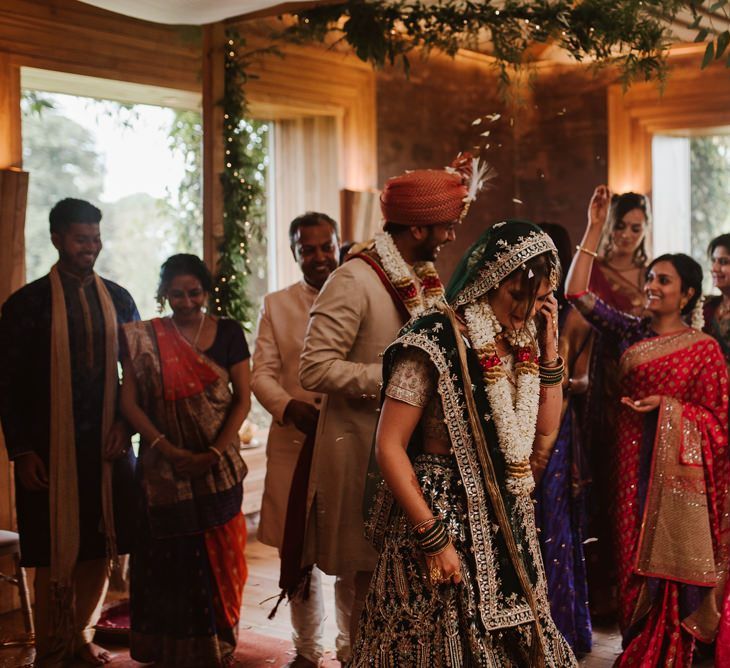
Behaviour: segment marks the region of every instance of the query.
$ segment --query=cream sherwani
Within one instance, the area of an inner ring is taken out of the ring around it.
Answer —
[[[305,542],[304,563],[316,563],[324,572],[337,575],[374,569],[377,556],[372,546],[365,540],[362,508],[367,469],[377,422],[382,374],[382,360],[380,355],[395,338],[404,321],[387,290],[374,270],[360,259],[351,259],[333,273],[322,289],[313,306],[301,357],[300,378],[303,388],[327,394],[321,410],[308,493],[308,518]]]
[[[319,291],[302,280],[293,285],[265,296],[260,315],[253,357],[251,388],[257,399],[272,416],[267,445],[267,466],[258,537],[261,542],[281,549],[289,494],[295,467],[304,441],[304,435],[291,424],[284,422],[284,412],[288,403],[295,399],[319,406],[323,397],[318,393],[304,390],[299,382],[298,369],[310,310]]]

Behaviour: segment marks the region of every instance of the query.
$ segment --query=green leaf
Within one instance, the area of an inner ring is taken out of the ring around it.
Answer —
[[[715,58],[719,60],[722,56],[730,42],[730,30],[726,30],[718,36],[717,41],[717,46],[716,51]]]
[[[727,4],[727,0],[719,0],[713,4],[709,9],[711,13],[716,11],[722,7]]]
[[[703,29],[699,31],[694,40],[695,43],[701,42],[705,40],[709,33],[709,29]]]
[[[714,56],[714,43],[710,42],[707,46],[703,59],[701,66],[701,69],[704,69],[713,60]]]
[[[693,30],[698,28],[703,18],[703,15],[699,14],[697,14],[694,19],[692,23],[688,27]]]

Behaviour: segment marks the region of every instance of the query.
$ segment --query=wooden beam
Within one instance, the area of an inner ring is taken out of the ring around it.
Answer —
[[[20,104],[20,81],[19,68],[13,64],[8,54],[0,53],[0,268],[0,304],[4,303],[9,295],[23,285],[25,267],[24,230],[25,196],[28,175],[20,170],[22,162]],[[15,528],[13,472],[0,433],[0,528],[9,529]],[[0,613],[18,608],[19,600],[14,587],[2,587],[3,593],[0,597]],[[6,557],[0,560],[0,571],[12,572],[12,558]],[[18,210],[22,201],[22,211]]]
[[[223,195],[220,177],[224,163],[223,132],[223,110],[221,104],[224,94],[225,52],[225,25],[220,22],[205,26],[203,30],[203,61],[202,66],[203,82],[203,224],[204,258],[210,268],[214,270],[218,257],[218,244],[223,235]]]

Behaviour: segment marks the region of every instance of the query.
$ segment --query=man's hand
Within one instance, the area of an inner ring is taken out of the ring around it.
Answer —
[[[108,436],[104,445],[104,458],[108,460],[114,460],[119,458],[128,452],[130,445],[130,434],[124,422],[118,421],[112,425]]]
[[[15,467],[18,475],[19,481],[23,488],[29,491],[40,491],[48,489],[49,485],[48,475],[45,464],[35,452],[30,452],[17,457],[14,461]]]
[[[315,433],[319,412],[315,406],[303,401],[292,399],[287,405],[284,414],[284,420],[293,424],[300,431],[307,435],[312,435]]]

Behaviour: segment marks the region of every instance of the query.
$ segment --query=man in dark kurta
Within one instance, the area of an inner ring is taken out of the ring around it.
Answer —
[[[17,513],[23,565],[37,568],[35,583],[36,605],[37,666],[58,666],[72,654],[96,666],[110,661],[110,654],[92,643],[94,629],[107,588],[107,544],[102,528],[102,458],[114,459],[112,479],[118,553],[128,551],[133,503],[134,456],[129,447],[129,432],[122,421],[115,419],[106,443],[102,443],[102,416],[105,393],[105,356],[109,339],[93,266],[101,247],[99,232],[100,210],[85,201],[65,199],[55,206],[50,214],[52,241],[60,253],[57,268],[67,313],[75,451],[78,482],[79,544],[72,584],[75,598],[72,637],[63,637],[65,648],[49,640],[57,634],[51,620],[50,601],[51,529],[49,488],[50,452],[52,292],[50,274],[31,283],[11,295],[2,308],[0,320],[0,419],[10,459],[15,463]],[[109,295],[119,324],[140,319],[133,299],[125,289],[107,279],[101,279]]]

